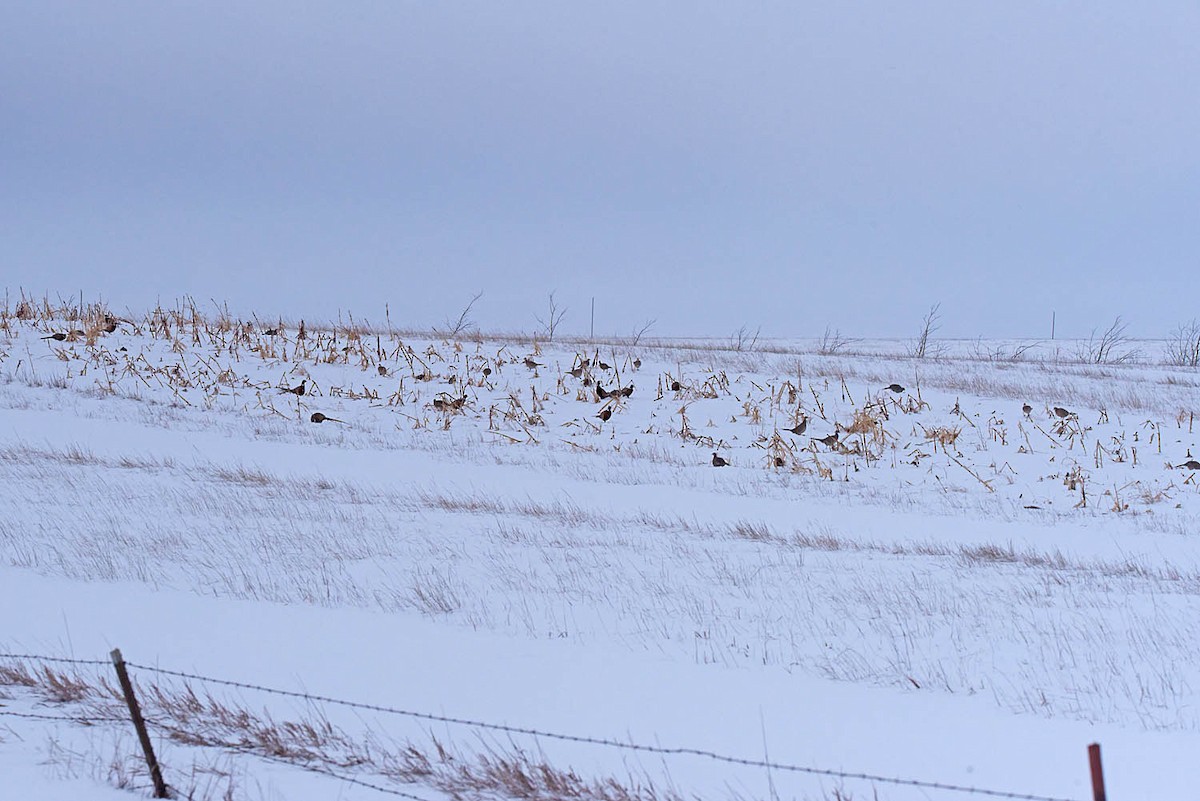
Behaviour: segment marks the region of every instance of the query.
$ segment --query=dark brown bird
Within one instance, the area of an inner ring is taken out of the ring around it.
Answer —
[[[524,360],[524,364],[527,368],[532,369],[536,369],[542,365],[533,360],[532,358],[526,357]]]
[[[461,409],[465,405],[467,398],[465,394],[457,398],[451,398],[442,393],[443,397],[435,397],[432,402],[434,409],[440,411]]]
[[[717,467],[721,467],[728,466],[729,463],[726,460],[719,456],[714,452],[712,455],[712,466]]]
[[[598,397],[602,399],[606,399],[610,397],[613,393],[609,391],[604,389],[598,382],[596,385],[596,390]]]
[[[284,388],[280,389],[280,393],[286,393],[293,394],[299,397],[306,394],[306,378],[298,386],[290,388]]]
[[[905,387],[896,383],[893,383],[884,388],[896,394],[904,393]]]
[[[117,330],[118,324],[115,320],[109,320],[104,327],[104,331],[107,333],[112,333]]]
[[[264,331],[265,336],[276,336],[280,333],[278,329],[274,328],[269,328]]]
[[[1033,408],[1029,403],[1025,403],[1022,407],[1023,414],[1028,417],[1032,413]]]
[[[632,396],[634,389],[634,385],[630,384],[629,386],[618,390],[619,394],[627,398]]]
[[[1065,419],[1072,416],[1074,414],[1065,408],[1056,406],[1052,409],[1054,414],[1061,419]]]
[[[612,414],[611,408],[603,408],[596,416],[603,421],[607,421],[611,418]]]
[[[642,362],[639,358],[635,358],[632,364],[635,370],[641,369]]]
[[[584,372],[584,368],[581,366],[577,366],[567,373],[575,378],[581,378]]]
[[[785,463],[783,457],[775,457],[774,462],[774,466],[778,468],[779,467],[783,467]]]
[[[380,364],[377,369],[380,376],[387,376],[388,372],[386,367]]]
[[[52,339],[56,341],[63,341],[67,338],[67,334],[62,332],[56,332],[52,334],[47,336],[41,337],[42,340]]]
[[[482,373],[485,378],[491,375],[492,371],[493,370],[489,367],[484,367],[482,371]]]
[[[681,386],[680,382],[676,381],[672,381],[670,388],[672,392],[677,392],[681,390]]]
[[[811,441],[820,443],[830,448],[836,447],[839,441],[839,437],[837,432],[822,438],[815,438]]]
[[[1200,462],[1193,460],[1189,460],[1177,466],[1173,469],[1200,470]]]
[[[804,434],[807,427],[808,419],[806,415],[797,425],[792,428],[786,429],[785,430],[798,436]]]
[[[314,412],[310,418],[311,422],[316,423],[330,422],[345,423],[343,421],[327,416],[319,412]]]
[[[611,366],[601,361],[598,364],[599,368],[603,370],[612,370]]]

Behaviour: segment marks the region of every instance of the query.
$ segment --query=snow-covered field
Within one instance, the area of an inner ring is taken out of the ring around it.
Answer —
[[[1158,343],[1141,343],[1142,359],[1121,365],[1080,362],[1086,342],[938,342],[938,358],[910,359],[905,342],[746,342],[658,340],[536,343],[526,336],[446,338],[376,326],[238,320],[181,306],[137,317],[39,304],[4,308],[0,332],[0,651],[102,661],[118,646],[131,663],[422,713],[627,743],[698,749],[747,760],[1068,799],[1090,797],[1085,746],[1102,743],[1110,798],[1189,797],[1195,784],[1184,769],[1200,748],[1200,557],[1194,541],[1200,519],[1198,424],[1200,374],[1160,364]],[[387,797],[329,773],[418,798],[966,798],[966,793],[565,741],[213,685],[134,668],[169,784],[190,798],[303,799]],[[105,666],[0,659],[0,798],[110,799],[148,794],[146,773]],[[13,715],[98,719],[91,725]]]

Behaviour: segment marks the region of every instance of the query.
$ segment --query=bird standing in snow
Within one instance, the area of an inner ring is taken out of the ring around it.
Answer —
[[[839,437],[837,432],[822,438],[815,438],[811,441],[820,443],[831,449],[835,448],[839,442]]]

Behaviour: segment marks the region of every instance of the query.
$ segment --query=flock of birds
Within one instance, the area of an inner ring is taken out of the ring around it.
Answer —
[[[597,396],[602,400],[610,398],[630,398],[634,393],[634,384],[609,391],[596,381],[595,388]],[[840,441],[840,426],[835,423],[835,431],[829,435],[811,438],[812,443],[822,445],[831,450],[836,449]],[[466,395],[449,401],[435,398],[433,404],[435,409],[461,408],[466,401]],[[581,357],[567,374],[579,379],[584,377],[592,362]],[[782,430],[798,437],[807,433],[809,418],[804,414],[796,425]],[[1060,420],[1064,421],[1078,418],[1076,413],[1062,406],[1052,406],[1052,413]],[[730,466],[730,460],[716,452],[711,452],[711,465],[717,468]],[[302,396],[306,393],[306,380],[292,388],[282,388],[279,392]],[[1200,470],[1200,461],[1190,458],[1171,469]],[[335,422],[344,422],[316,411],[310,418],[312,423]],[[898,396],[907,391],[906,387],[898,383],[892,383],[882,388]],[[595,416],[605,423],[611,419],[613,411],[611,406],[605,406]],[[527,369],[535,370],[546,365],[526,356],[522,362]],[[1032,419],[1033,406],[1027,402],[1022,405],[1022,412],[1026,419]],[[613,368],[599,359],[594,366],[606,371]],[[683,385],[674,379],[669,387],[674,391],[679,392]],[[65,338],[65,334],[55,334],[48,338],[58,339]],[[641,366],[640,358],[633,362],[635,369]],[[380,374],[386,374],[386,368],[379,365]],[[492,373],[490,368],[484,368],[485,375]]]
[[[593,360],[578,355],[566,374],[583,381],[585,386],[592,386],[599,400],[631,398],[635,389],[633,383],[607,390],[599,381],[592,378],[592,367],[606,372],[613,370],[612,366],[597,358]],[[467,403],[468,396],[464,393],[456,397],[437,397],[432,400],[433,409],[440,411],[458,411]],[[809,438],[811,443],[835,451],[840,445],[841,425],[835,422],[835,430],[826,436]],[[56,342],[88,336],[88,332],[80,330],[55,331],[39,338]],[[96,331],[111,334],[117,330],[122,320],[106,313]],[[305,378],[298,385],[278,387],[279,393],[302,397],[308,393],[308,382]],[[797,437],[803,437],[808,431],[809,418],[804,414],[794,426],[781,430]],[[308,419],[313,423],[319,424],[328,422],[346,424],[343,420],[315,410]],[[1064,422],[1077,419],[1076,413],[1062,406],[1053,406],[1051,410],[1054,416]],[[1192,458],[1189,451],[1187,460],[1171,468],[1200,471],[1200,461]],[[711,465],[718,468],[732,465],[730,459],[714,451],[711,455]],[[613,417],[613,405],[607,403],[594,415],[604,423]],[[547,365],[527,355],[522,361],[524,367],[535,371]],[[903,384],[891,383],[882,389],[900,396],[908,390]],[[676,393],[685,388],[679,380],[672,379],[668,387]],[[1022,412],[1026,419],[1032,419],[1033,406],[1024,402]],[[381,364],[376,367],[380,376],[390,375],[388,369]],[[263,333],[269,336],[280,335],[279,329],[267,328]],[[485,380],[491,375],[492,369],[486,366],[481,370]],[[641,367],[640,357],[631,362],[635,370]],[[423,379],[430,376],[416,376]]]
[[[835,431],[827,436],[816,438],[811,438],[811,442],[820,444],[831,450],[838,447],[840,440],[840,424],[835,423]],[[807,431],[809,420],[808,415],[802,415],[800,421],[793,427],[782,430],[797,436],[803,436]],[[713,467],[723,467],[731,465],[728,460],[713,451],[711,463]],[[907,388],[897,383],[893,383],[883,388],[895,394],[903,394]],[[680,385],[676,382],[671,388],[677,392]]]
[[[280,394],[290,394],[300,398],[305,395],[307,391],[307,380],[305,379],[297,385],[293,387],[285,387],[279,389]],[[326,422],[344,423],[345,421],[325,415],[324,413],[318,411],[311,414],[310,421],[318,424]]]
[[[827,436],[811,439],[811,443],[824,445],[827,449],[834,450],[839,446],[841,425],[835,422],[835,431]],[[1052,406],[1051,411],[1058,420],[1065,421],[1077,419],[1076,413],[1062,406]],[[782,430],[797,436],[805,435],[810,418],[804,414],[796,425]],[[1188,459],[1176,465],[1170,465],[1170,469],[1200,471],[1200,461],[1192,458],[1189,450]],[[730,460],[716,452],[711,453],[711,463],[713,467],[723,467],[730,466]],[[882,388],[895,394],[903,394],[907,388],[896,382]],[[1031,420],[1034,407],[1027,402],[1022,405],[1022,412],[1025,418]],[[671,388],[678,390],[678,384]]]

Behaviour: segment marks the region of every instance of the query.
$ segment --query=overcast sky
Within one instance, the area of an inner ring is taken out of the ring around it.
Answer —
[[[40,294],[101,296],[120,309],[186,296],[227,301],[235,311],[381,319],[386,301],[394,320],[424,327],[440,323],[482,290],[475,318],[487,328],[532,329],[551,289],[569,309],[564,328],[587,333],[589,299],[596,297],[598,332],[626,333],[653,318],[659,335],[725,335],[745,324],[772,336],[817,336],[829,325],[855,336],[911,336],[931,303],[941,302],[945,336],[1048,336],[1051,311],[1057,310],[1059,335],[1085,334],[1121,313],[1135,336],[1156,337],[1200,314],[1200,9],[1196,2],[895,3],[519,2],[0,2],[0,285]]]

